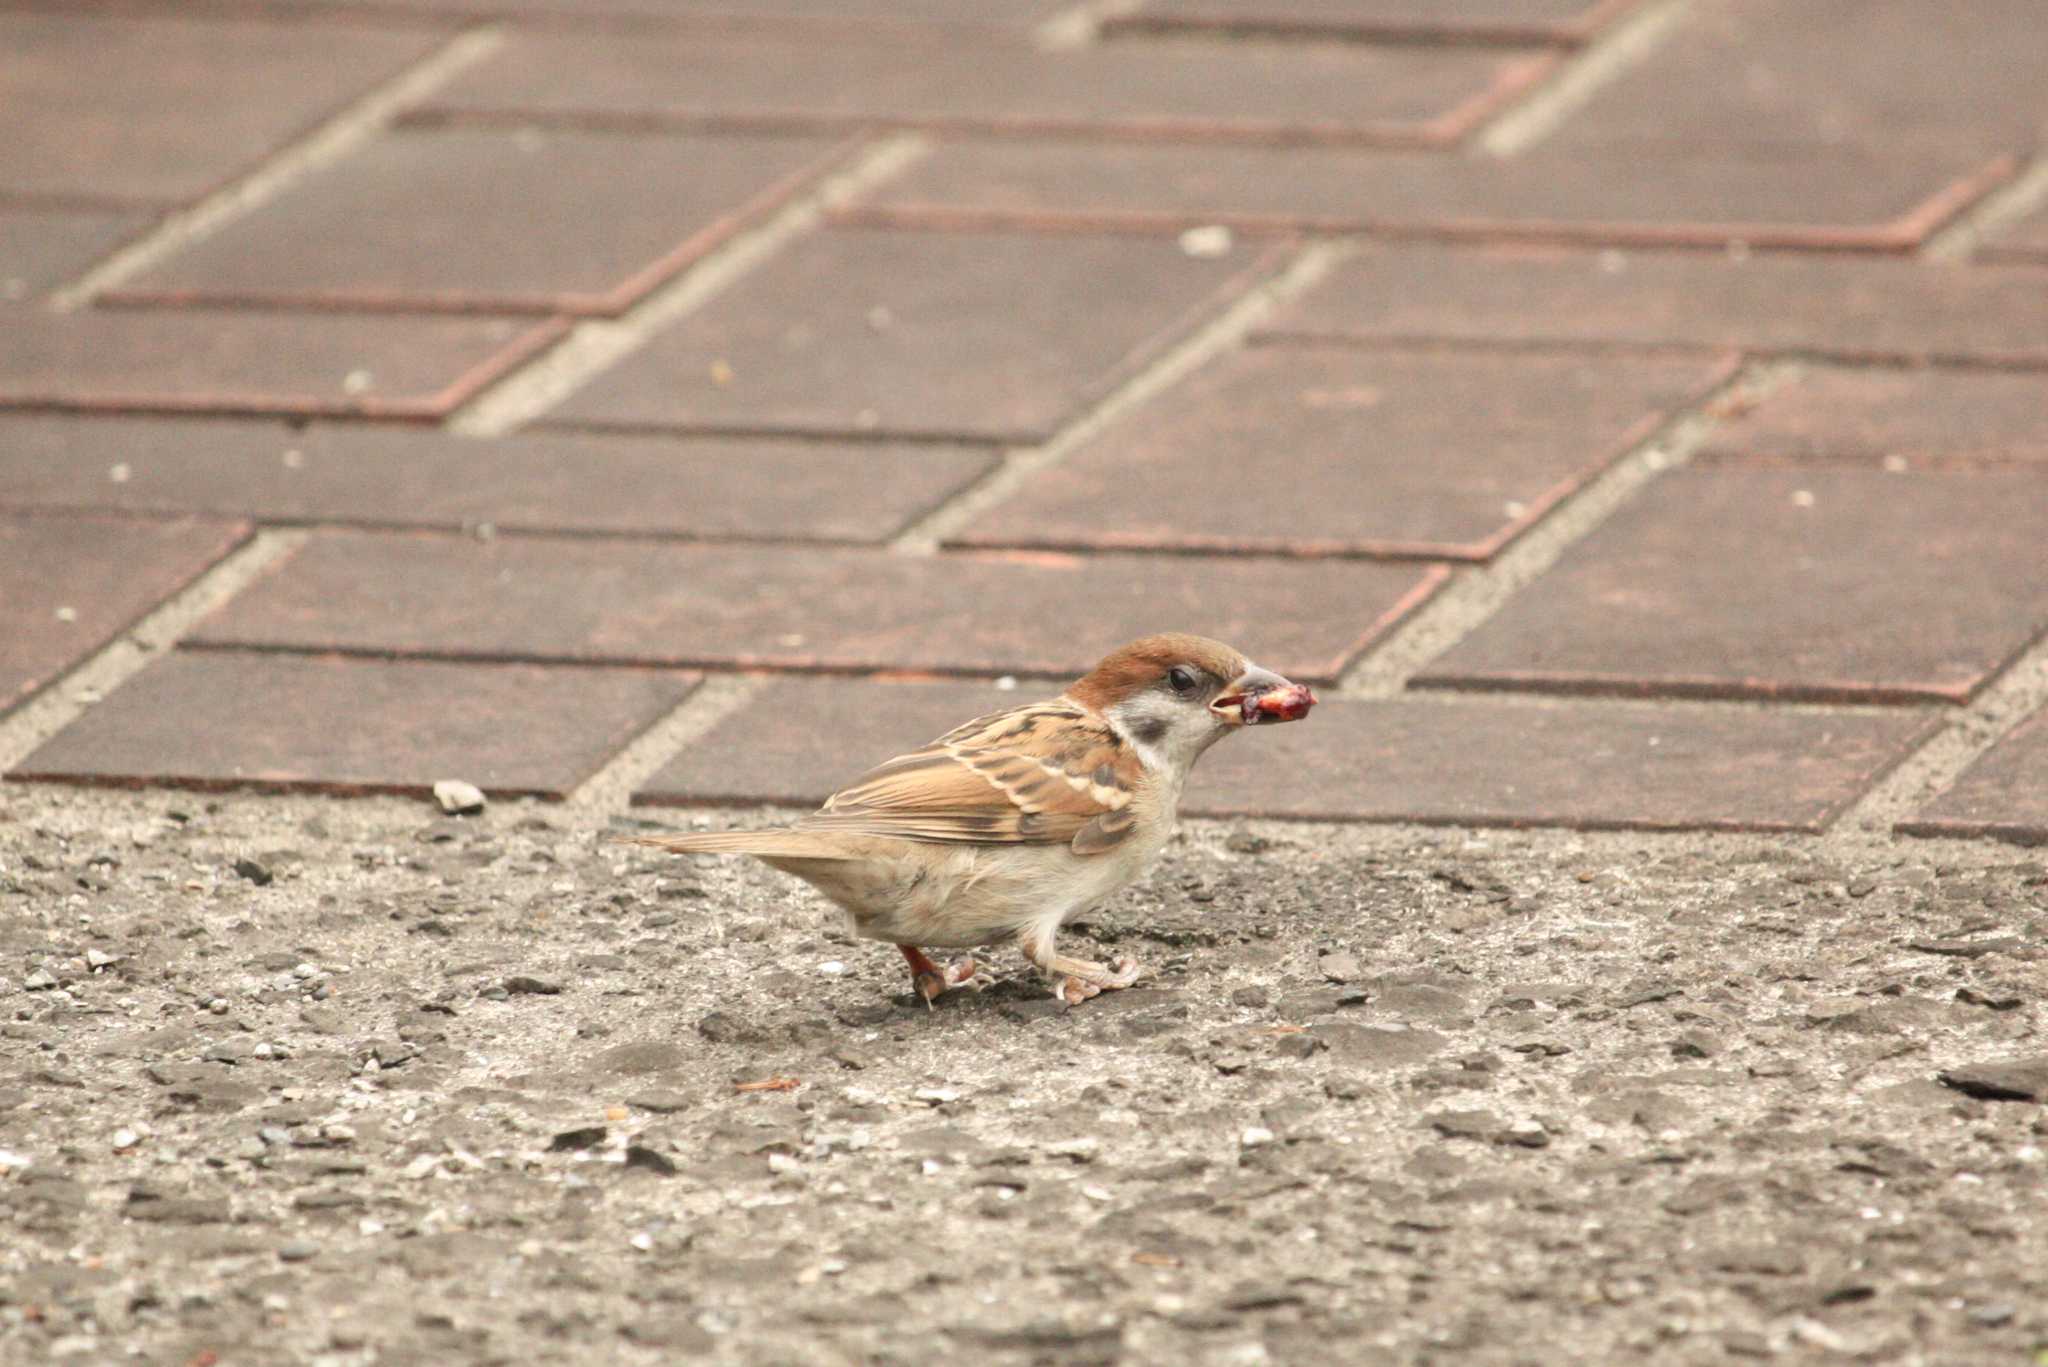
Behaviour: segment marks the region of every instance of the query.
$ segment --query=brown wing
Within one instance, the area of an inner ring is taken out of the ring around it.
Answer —
[[[1098,718],[1062,698],[976,719],[923,748],[882,764],[828,800],[818,812],[798,823],[798,830],[828,830],[937,843],[1012,844],[1070,844],[1078,854],[1097,854],[1116,847],[1134,827],[1129,805],[1143,770],[1138,755]]]

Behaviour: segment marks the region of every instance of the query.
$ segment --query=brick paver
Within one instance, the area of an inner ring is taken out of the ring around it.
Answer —
[[[380,317],[339,317],[314,326],[290,315],[234,312],[160,313],[93,311],[62,315],[19,309],[5,316],[0,339],[0,409],[61,409],[85,411],[217,412],[378,417],[419,421],[439,418],[560,338],[558,322]]]
[[[564,796],[634,736],[675,707],[696,684],[698,676],[671,671],[574,669],[524,665],[485,666],[413,661],[375,661],[179,651],[154,664],[18,765],[7,777],[119,786],[147,783],[199,788],[254,787],[348,793],[381,792],[424,794],[440,779],[462,778],[496,795]]]
[[[1915,262],[1759,255],[1734,262],[1696,254],[1571,252],[1524,248],[1460,251],[1437,247],[1378,247],[1349,262],[1268,329],[1274,335],[1369,341],[1422,338],[1496,345],[1505,343],[1616,347],[1737,348],[1760,354],[1809,353],[1888,363],[1948,362],[2048,368],[2048,326],[2043,323],[2041,274],[2023,267],[1925,265]]]
[[[192,580],[246,537],[250,528],[241,522],[190,519],[150,522],[120,517],[0,513],[0,716],[42,688],[62,672],[79,664]]]
[[[175,202],[197,197],[249,169],[284,142],[429,52],[441,40],[432,32],[335,24],[281,24],[190,16],[114,13],[0,13],[0,109],[8,110],[7,135],[0,138],[0,194],[49,196],[104,202]]]
[[[1800,469],[1719,464],[1671,473],[1568,552],[1557,566],[1423,672],[1423,685],[1642,694],[1867,701],[1965,701],[2048,627],[2048,581],[2040,574],[2048,488],[2036,471],[1889,472],[1852,466]]]
[[[1930,727],[1924,715],[1795,711],[1765,715],[1582,702],[1535,706],[1486,701],[1467,704],[1329,699],[1304,724],[1232,738],[1203,759],[1190,786],[1185,809],[1205,815],[1274,814],[1323,819],[1610,828],[1818,829],[1894,764]],[[929,740],[970,717],[1028,700],[1049,689],[1000,691],[989,685],[778,679],[741,715],[719,725],[653,777],[634,797],[645,805],[814,804],[874,763]]]
[[[194,630],[198,644],[469,658],[836,670],[906,669],[954,673],[1078,673],[1117,645],[1172,621],[1225,639],[1262,640],[1268,666],[1311,680],[1327,680],[1436,585],[1436,572],[1412,565],[1049,555],[913,557],[868,550],[820,548],[798,557],[766,546],[696,546],[508,538],[489,543],[445,536],[327,533],[314,540]]]
[[[1564,145],[1595,147],[1619,141],[1649,143],[1668,153],[1711,143],[1768,147],[1802,143],[1855,144],[1878,150],[1938,146],[1986,155],[2029,150],[2048,125],[2048,87],[2038,77],[2048,65],[2048,29],[2034,0],[1868,0],[1705,0],[1691,7],[1679,31],[1567,120],[1557,139]]]
[[[873,433],[1020,442],[1040,440],[1245,285],[1257,262],[1243,247],[1214,258],[1191,257],[1171,242],[1110,238],[926,234],[840,229],[808,239],[665,331],[550,414],[547,421],[589,426],[837,434]]]
[[[1996,233],[1980,250],[1979,256],[1986,261],[2011,261],[2030,264],[2048,264],[2048,208],[2043,208]]]
[[[899,35],[890,41],[829,44],[765,34],[572,34],[532,31],[516,35],[502,52],[433,101],[434,108],[450,114],[536,116],[643,126],[777,127],[832,130],[886,126],[995,132],[1154,136],[1224,140],[1443,143],[1457,139],[1547,71],[1551,56],[1484,49],[1408,46],[1114,42],[1049,50],[1021,41]]]
[[[100,258],[146,228],[150,220],[146,214],[48,208],[0,207],[0,306],[36,298],[81,273]]]
[[[1803,460],[1831,459],[1923,465],[1956,462],[2048,462],[2048,408],[2040,375],[1978,371],[1827,369],[1812,371],[1742,414],[1730,415],[1708,439],[1705,449],[1710,455],[1745,455]]]
[[[2026,703],[2048,617],[2040,528],[2048,522],[2048,217],[2028,196],[2048,127],[2048,25],[2028,0],[1244,0],[125,0],[0,2],[0,518],[0,710],[61,676],[263,524],[311,534],[24,766],[65,780],[417,791],[448,770],[505,792],[568,793],[709,671],[780,670],[767,700],[682,746],[642,801],[816,799],[821,784],[1016,694],[987,678],[1071,676],[1124,638],[1169,627],[1207,631],[1328,688],[1428,602],[1439,604],[1371,676],[1412,678],[1403,697],[1330,697],[1309,724],[1230,744],[1204,766],[1192,808],[1334,819],[1651,828],[1823,829],[1957,706]],[[1901,830],[2035,839],[2041,722],[2012,736]],[[1644,443],[1704,444],[1676,471]],[[1499,559],[1526,532],[1558,554]]]
[[[111,292],[113,301],[614,315],[785,200],[842,147],[823,138],[747,136],[610,136],[561,130],[451,129],[409,131],[390,136]]]
[[[633,802],[646,805],[814,805],[879,762],[929,742],[968,720],[1057,693],[1060,685],[1023,683],[1006,689],[989,680],[906,681],[886,682],[840,678],[791,678],[771,680],[740,715],[726,720],[677,755],[634,794]]]
[[[2048,710],[2021,724],[1970,766],[1949,789],[1938,796],[1913,818],[1898,825],[1901,833],[1925,836],[1990,836],[2029,845],[2048,845]]]
[[[320,426],[304,429],[267,424],[0,414],[0,504],[156,513],[235,513],[271,522],[520,529],[694,537],[805,538],[874,542],[893,535],[993,468],[991,452],[940,447],[719,439],[668,440],[547,433],[482,440],[396,427]]]
[[[1936,151],[1908,157],[1818,146],[1761,152],[1743,147],[1673,158],[1635,150],[1597,157],[1541,147],[1514,159],[1459,157],[1397,149],[1303,148],[1281,156],[1264,149],[1160,144],[1110,148],[1070,142],[955,141],[873,191],[845,214],[850,220],[936,226],[1175,228],[1213,222],[1253,231],[1318,230],[1469,239],[1514,238],[1632,244],[1781,246],[1886,251],[1908,250],[2013,172],[2012,158],[1985,159]]]
[[[1638,829],[1820,830],[1933,732],[1923,716],[1801,711],[1749,714],[1731,710],[1649,708],[1611,703],[1441,705],[1405,699],[1380,702],[1336,701],[1319,709],[1322,734],[1289,727],[1217,750],[1191,785],[1190,808],[1217,815],[1272,814],[1314,819],[1415,821],[1430,824]]]
[[[1158,548],[1485,559],[1712,383],[1726,368],[1682,358],[1538,356],[1277,346],[1235,352],[1180,386],[1170,402],[1146,408],[1031,480],[961,535],[965,543],[1090,548]]]
[[[868,35],[899,25],[953,29],[1025,30],[1068,8],[1067,0],[243,0],[249,5],[345,11],[374,16],[427,16],[476,20],[512,19],[582,25],[662,23],[706,27],[785,25],[829,37]]]
[[[1636,7],[1641,0],[1242,0],[1144,0],[1128,12],[1111,15],[1104,28],[1116,34],[1198,32],[1331,38],[1355,41],[1426,41],[1577,45]]]

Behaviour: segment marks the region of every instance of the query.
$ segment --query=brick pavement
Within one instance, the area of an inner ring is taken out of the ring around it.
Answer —
[[[1170,626],[1224,634],[1332,694],[1314,722],[1205,766],[1189,805],[1202,813],[1453,824],[1813,832],[1837,827],[1905,767],[1910,792],[1874,809],[1906,834],[2047,841],[2048,181],[2048,30],[2032,0],[1142,0],[1113,5],[937,0],[144,0],[0,4],[0,342],[0,742],[16,782],[416,792],[454,775],[499,792],[570,798],[664,719],[694,719],[635,770],[644,804],[807,802],[878,755],[1079,668],[1118,637]],[[147,645],[104,698],[64,680],[139,623]],[[148,623],[196,581],[223,601],[166,639]],[[5,748],[36,706],[48,740]]]

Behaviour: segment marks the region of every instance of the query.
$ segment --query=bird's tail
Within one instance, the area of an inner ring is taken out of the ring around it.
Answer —
[[[788,829],[714,832],[656,836],[619,837],[617,842],[661,849],[674,853],[714,853],[745,854],[764,858],[839,859],[850,857],[846,851],[817,834]]]

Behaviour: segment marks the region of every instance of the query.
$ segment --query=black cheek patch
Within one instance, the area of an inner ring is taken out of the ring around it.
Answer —
[[[1152,744],[1162,740],[1169,730],[1169,724],[1166,720],[1155,717],[1147,717],[1137,721],[1130,726],[1131,734],[1136,741],[1147,744]]]

